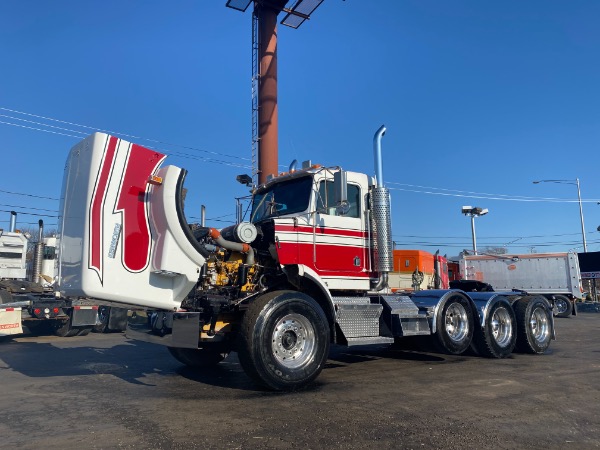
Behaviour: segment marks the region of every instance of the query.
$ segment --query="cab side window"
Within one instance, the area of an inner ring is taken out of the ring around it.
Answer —
[[[333,181],[326,181],[324,180],[320,182],[317,201],[317,212],[333,215],[338,215],[336,211],[336,204],[334,198],[334,185]],[[360,217],[360,189],[357,185],[348,184],[348,190],[347,188],[349,206],[349,210],[345,217],[352,217],[356,218]]]

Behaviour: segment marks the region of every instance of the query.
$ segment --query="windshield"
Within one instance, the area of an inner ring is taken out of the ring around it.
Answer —
[[[278,216],[305,211],[308,207],[312,184],[312,177],[302,177],[272,185],[270,188],[260,191],[254,195],[251,219],[251,222],[257,222],[269,217]]]

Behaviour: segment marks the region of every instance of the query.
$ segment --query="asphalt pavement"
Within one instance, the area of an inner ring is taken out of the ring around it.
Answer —
[[[259,388],[244,374],[234,353],[216,368],[199,372],[181,366],[163,347],[130,340],[122,334],[91,334],[84,337],[24,336],[0,339],[0,448],[45,449],[106,449],[121,448],[144,449],[268,449],[272,448],[339,449],[431,449],[585,449],[600,448],[600,314],[580,314],[573,318],[556,320],[557,339],[545,355],[514,354],[504,361],[468,356],[451,356],[385,348],[333,348],[325,369],[312,387],[296,393],[272,393]]]

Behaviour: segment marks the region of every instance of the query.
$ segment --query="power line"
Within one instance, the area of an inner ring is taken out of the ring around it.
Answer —
[[[33,210],[51,212],[58,212],[58,210],[54,210],[41,208],[29,207],[12,205],[4,204],[0,204],[0,206],[8,207],[13,208],[26,208],[29,210]]]
[[[20,211],[15,211],[17,214],[34,216],[45,217],[52,217],[57,218],[60,216],[56,215],[41,214],[35,213],[31,213]],[[10,213],[14,211],[8,210],[4,210],[0,209],[0,212],[5,212]]]
[[[179,152],[174,152],[164,148],[146,145],[147,148],[154,150],[159,151],[171,156],[195,160],[241,168],[247,169],[251,169],[251,166],[227,161],[219,160],[212,158],[197,156]],[[11,123],[0,120],[0,123],[17,127],[29,129],[55,134],[82,139],[84,136],[77,136],[70,134],[49,130],[42,129],[29,126]],[[80,133],[79,131],[63,129],[71,132]],[[240,157],[239,159],[248,159]],[[21,118],[16,120],[22,120]],[[61,127],[54,127],[57,128]]]
[[[50,128],[57,129],[74,133],[78,133],[84,136],[81,137],[85,137],[88,133],[82,131],[74,130],[69,129],[52,125],[42,123],[42,122],[31,121],[29,120],[11,116],[0,114],[0,117],[3,117],[8,119],[20,121],[37,125],[39,125]]]
[[[95,131],[101,131],[110,134],[114,134],[134,139],[157,143],[158,144],[167,145],[200,152],[237,159],[251,161],[250,158],[243,157],[236,155],[230,155],[225,153],[206,150],[195,147],[180,144],[176,144],[158,140],[115,131],[99,129],[100,128],[74,123],[50,117],[15,110],[3,107],[0,107],[0,110],[6,111],[31,117],[35,117],[41,119],[74,126]],[[52,126],[43,124],[41,125],[50,127]],[[75,132],[84,133],[80,131],[72,131]],[[18,120],[26,120],[24,119],[15,119]],[[39,122],[33,122],[40,124]]]
[[[0,121],[0,123],[17,127],[29,129],[60,135],[81,139],[81,136],[77,136],[58,132],[55,131],[42,129],[28,126],[11,123],[3,121]]]
[[[507,201],[534,202],[567,203],[579,203],[578,199],[568,200],[570,199],[520,196],[511,196],[504,194],[490,194],[456,190],[441,188],[412,185],[388,181],[386,184],[392,184],[408,186],[423,189],[430,189],[444,192],[428,191],[413,189],[390,187],[388,189],[393,190],[417,193],[433,195],[437,195],[455,197]],[[589,203],[598,203],[599,199],[582,200],[582,202]],[[452,192],[459,192],[457,193],[450,193]]]
[[[0,193],[4,193],[14,195],[25,196],[35,198],[51,200],[57,201],[61,199],[57,198],[42,196],[32,194],[20,193],[17,192],[4,190],[0,189]]]
[[[19,221],[17,224],[17,226],[22,225],[38,225],[38,222],[23,222]],[[58,223],[48,223],[44,222],[44,226],[46,227],[51,226],[58,226]],[[10,223],[9,221],[5,220],[0,220],[0,223]]]
[[[519,238],[523,239],[536,238],[555,237],[570,236],[579,235],[582,233],[565,233],[561,234],[542,235],[520,236],[493,236],[481,237],[477,239],[512,239]],[[408,238],[435,239],[464,239],[464,236],[430,236],[408,235],[394,235],[394,237]],[[587,232],[590,234],[595,232]]]

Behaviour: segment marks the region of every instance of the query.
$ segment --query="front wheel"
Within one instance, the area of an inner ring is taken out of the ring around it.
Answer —
[[[329,351],[329,324],[322,309],[315,300],[304,294],[293,291],[274,291],[255,299],[250,305],[244,316],[240,333],[239,360],[246,373],[257,382],[273,390],[294,390],[302,387],[313,381],[319,374],[325,365]]]
[[[525,297],[516,301],[513,305],[517,321],[517,326],[518,330],[516,347],[517,351],[524,353],[540,354],[545,352],[549,346],[552,338],[552,315],[550,306],[545,298],[541,297]]]
[[[435,335],[433,337],[436,348],[442,352],[456,355],[461,354],[468,349],[472,341],[474,330],[474,323],[473,310],[469,301],[463,294],[458,293],[454,293],[444,304],[437,314],[436,319]]]

